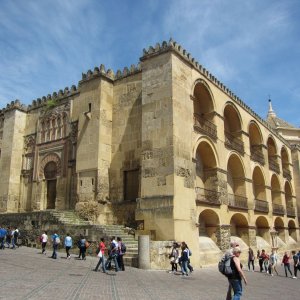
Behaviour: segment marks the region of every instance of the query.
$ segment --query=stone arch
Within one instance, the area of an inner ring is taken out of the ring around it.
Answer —
[[[295,224],[294,220],[290,220],[288,223],[288,232],[290,237],[296,242],[297,240],[296,224]]]
[[[252,187],[254,199],[254,207],[255,211],[261,212],[264,213],[268,213],[269,211],[269,205],[267,199],[266,189],[265,178],[263,171],[260,166],[255,166],[255,167],[252,174]]]
[[[49,162],[53,162],[56,164],[57,172],[56,171],[57,177],[60,176],[61,176],[61,160],[59,156],[55,153],[51,153],[47,155],[42,159],[42,160],[40,164],[39,171],[39,177],[40,179],[44,179],[44,170],[46,166]]]
[[[244,154],[244,145],[242,135],[242,119],[240,115],[239,111],[233,103],[229,102],[228,101],[225,105],[223,114],[224,116],[224,129],[225,141],[225,145],[227,148],[235,150],[242,154]]]
[[[247,218],[243,215],[239,213],[235,213],[231,218],[230,222],[231,230],[231,236],[241,238],[248,246],[249,244],[249,234],[248,223]]]
[[[219,224],[219,218],[218,214],[214,211],[210,209],[205,209],[200,213],[199,218],[199,236],[205,236],[210,238],[216,243],[217,243],[217,239],[216,232],[218,228]]]
[[[287,209],[289,207],[293,207],[293,197],[292,188],[290,182],[286,181],[284,186],[285,198],[286,205]]]
[[[292,176],[291,177],[290,165],[290,161],[287,149],[285,146],[282,146],[281,151],[281,164],[283,172],[283,176],[289,180],[291,180]]]
[[[269,169],[277,173],[280,173],[280,169],[278,161],[278,155],[276,142],[272,136],[269,136],[267,142],[268,160],[269,165]]]
[[[210,143],[206,140],[202,140],[198,145],[196,150],[195,157],[195,183],[196,199],[199,201],[213,203],[219,203],[217,188],[218,188],[217,162],[216,155],[213,148]]]
[[[203,80],[198,79],[195,83],[193,87],[193,95],[191,99],[193,100],[194,125],[194,130],[207,134],[216,140],[217,136],[216,126],[214,123],[215,109],[215,105],[212,93],[207,83]]]
[[[269,223],[266,217],[262,216],[259,216],[256,220],[255,226],[256,225],[257,236],[258,236],[264,239],[269,245],[271,244],[270,227]],[[259,246],[258,248],[260,248]]]
[[[273,174],[271,178],[271,188],[272,200],[272,204],[275,204],[282,205],[281,192],[280,182],[278,176],[275,174]]]
[[[274,227],[275,229],[278,233],[278,237],[285,243],[286,242],[285,239],[285,228],[283,219],[280,217],[276,217],[274,223]]]
[[[227,186],[229,206],[241,208],[247,208],[246,188],[245,179],[245,171],[243,163],[239,156],[236,153],[232,153],[228,159],[227,168]]]
[[[249,122],[248,130],[249,134],[250,147],[251,159],[258,162],[263,166],[265,162],[263,152],[263,140],[261,130],[257,123],[253,120]]]

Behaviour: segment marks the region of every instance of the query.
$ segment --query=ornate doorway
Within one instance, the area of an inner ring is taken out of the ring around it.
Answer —
[[[47,163],[44,169],[44,175],[47,182],[47,209],[55,209],[56,195],[56,188],[57,178],[56,180],[57,174],[57,166],[55,162],[53,161],[51,161]]]

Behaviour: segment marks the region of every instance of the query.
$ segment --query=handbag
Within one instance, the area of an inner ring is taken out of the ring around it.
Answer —
[[[97,253],[97,257],[102,258],[103,256],[102,251],[99,251],[98,255]]]

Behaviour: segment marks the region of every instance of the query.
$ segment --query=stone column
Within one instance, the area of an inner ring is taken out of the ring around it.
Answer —
[[[223,251],[224,251],[230,248],[230,239],[231,235],[230,228],[232,226],[228,225],[221,225],[219,226],[218,226],[216,231],[217,243],[218,247]]]
[[[249,226],[248,237],[249,235],[249,246],[252,248],[257,248],[256,237],[256,227],[254,226]]]
[[[138,238],[138,264],[140,269],[150,269],[150,239],[149,235],[140,235]]]

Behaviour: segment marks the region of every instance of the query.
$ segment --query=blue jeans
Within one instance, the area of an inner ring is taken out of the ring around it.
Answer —
[[[181,264],[181,270],[183,274],[188,274],[188,266],[187,268],[188,264],[188,261],[182,261]]]
[[[105,268],[107,268],[109,263],[112,261],[110,260],[113,260],[115,265],[115,269],[117,273],[119,270],[119,268],[117,260],[117,254],[112,254],[112,256],[111,254],[106,262]]]
[[[52,258],[56,259],[57,258],[57,254],[58,244],[53,244],[53,251]]]
[[[106,261],[106,259],[104,255],[101,256],[103,257],[100,257],[95,269],[95,271],[97,271],[101,263],[102,263],[102,269],[104,273],[108,272],[106,270],[106,265],[105,267]]]
[[[233,290],[234,294],[233,298],[231,299],[234,300],[240,300],[240,298],[242,295],[242,283],[240,279],[228,279],[229,283],[231,286]]]

